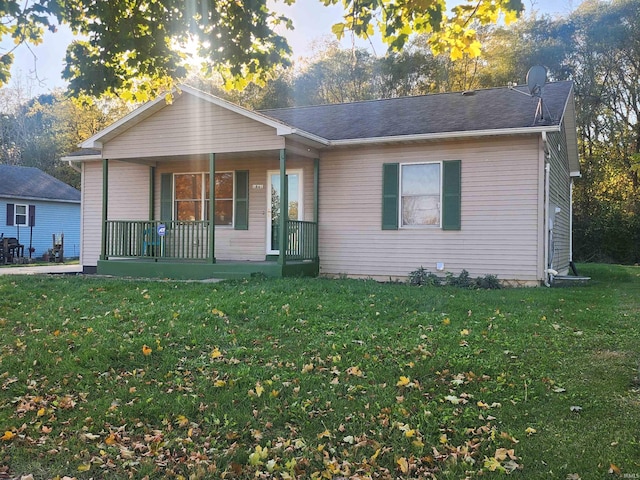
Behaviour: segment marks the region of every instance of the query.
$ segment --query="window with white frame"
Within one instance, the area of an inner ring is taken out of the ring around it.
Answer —
[[[14,210],[14,225],[19,226],[28,226],[28,206],[24,205],[16,204]]]
[[[174,203],[174,219],[180,221],[197,221],[209,219],[209,173],[186,173],[174,175]],[[234,176],[233,172],[215,172],[215,225],[233,225],[233,182]]]
[[[439,227],[441,223],[441,163],[406,164],[401,165],[400,213],[401,217],[401,226],[405,227],[418,226],[434,226]]]

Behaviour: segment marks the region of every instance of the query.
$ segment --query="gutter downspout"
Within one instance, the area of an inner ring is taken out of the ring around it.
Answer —
[[[79,173],[83,173],[82,172],[81,168],[76,165],[72,160],[68,160],[67,162],[70,168]]]
[[[573,231],[573,201],[574,181],[572,177],[570,184],[570,195],[569,200],[570,204],[569,211],[569,265],[575,277],[579,276],[577,269],[573,260],[573,240],[574,236]]]
[[[545,197],[544,216],[544,271],[544,284],[547,288],[551,286],[549,268],[548,261],[549,263],[549,229],[550,187],[550,164],[547,160],[547,156],[545,152],[545,165],[544,169],[545,175],[545,182],[544,193]],[[547,142],[547,137],[545,132],[542,133],[543,144],[546,150]]]

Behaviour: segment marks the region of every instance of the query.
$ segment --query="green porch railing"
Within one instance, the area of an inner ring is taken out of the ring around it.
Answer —
[[[192,260],[209,260],[209,221],[173,221],[169,222],[153,221],[108,220],[105,225],[106,232],[105,239],[105,258],[134,258]],[[287,247],[285,252],[287,260],[308,261],[315,261],[318,257],[317,232],[317,223],[305,221],[288,220],[288,238]],[[164,235],[160,234],[158,229],[159,225],[164,225]]]
[[[197,260],[208,260],[209,230],[209,221],[173,221],[169,222],[153,221],[136,221],[110,220],[106,222],[105,250],[106,258],[135,258]],[[164,224],[164,235],[160,235],[158,227]]]
[[[288,243],[286,251],[286,259],[304,261],[309,260],[313,261],[317,260],[318,255],[317,236],[317,223],[308,221],[288,220]]]

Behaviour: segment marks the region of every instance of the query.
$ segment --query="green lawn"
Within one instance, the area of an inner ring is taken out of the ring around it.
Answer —
[[[302,279],[230,281],[215,284],[135,281],[74,277],[0,276],[0,479],[30,474],[35,478],[367,478],[492,478],[567,479],[640,478],[640,387],[638,382],[640,355],[640,267],[584,265],[580,273],[594,278],[587,286],[480,291],[347,280]]]

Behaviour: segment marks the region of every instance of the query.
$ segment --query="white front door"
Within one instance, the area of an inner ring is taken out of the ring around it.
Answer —
[[[267,254],[274,255],[279,254],[280,201],[280,171],[268,171],[267,205],[268,207],[267,216]],[[289,220],[303,220],[302,189],[302,170],[287,170],[288,188],[288,216]]]

